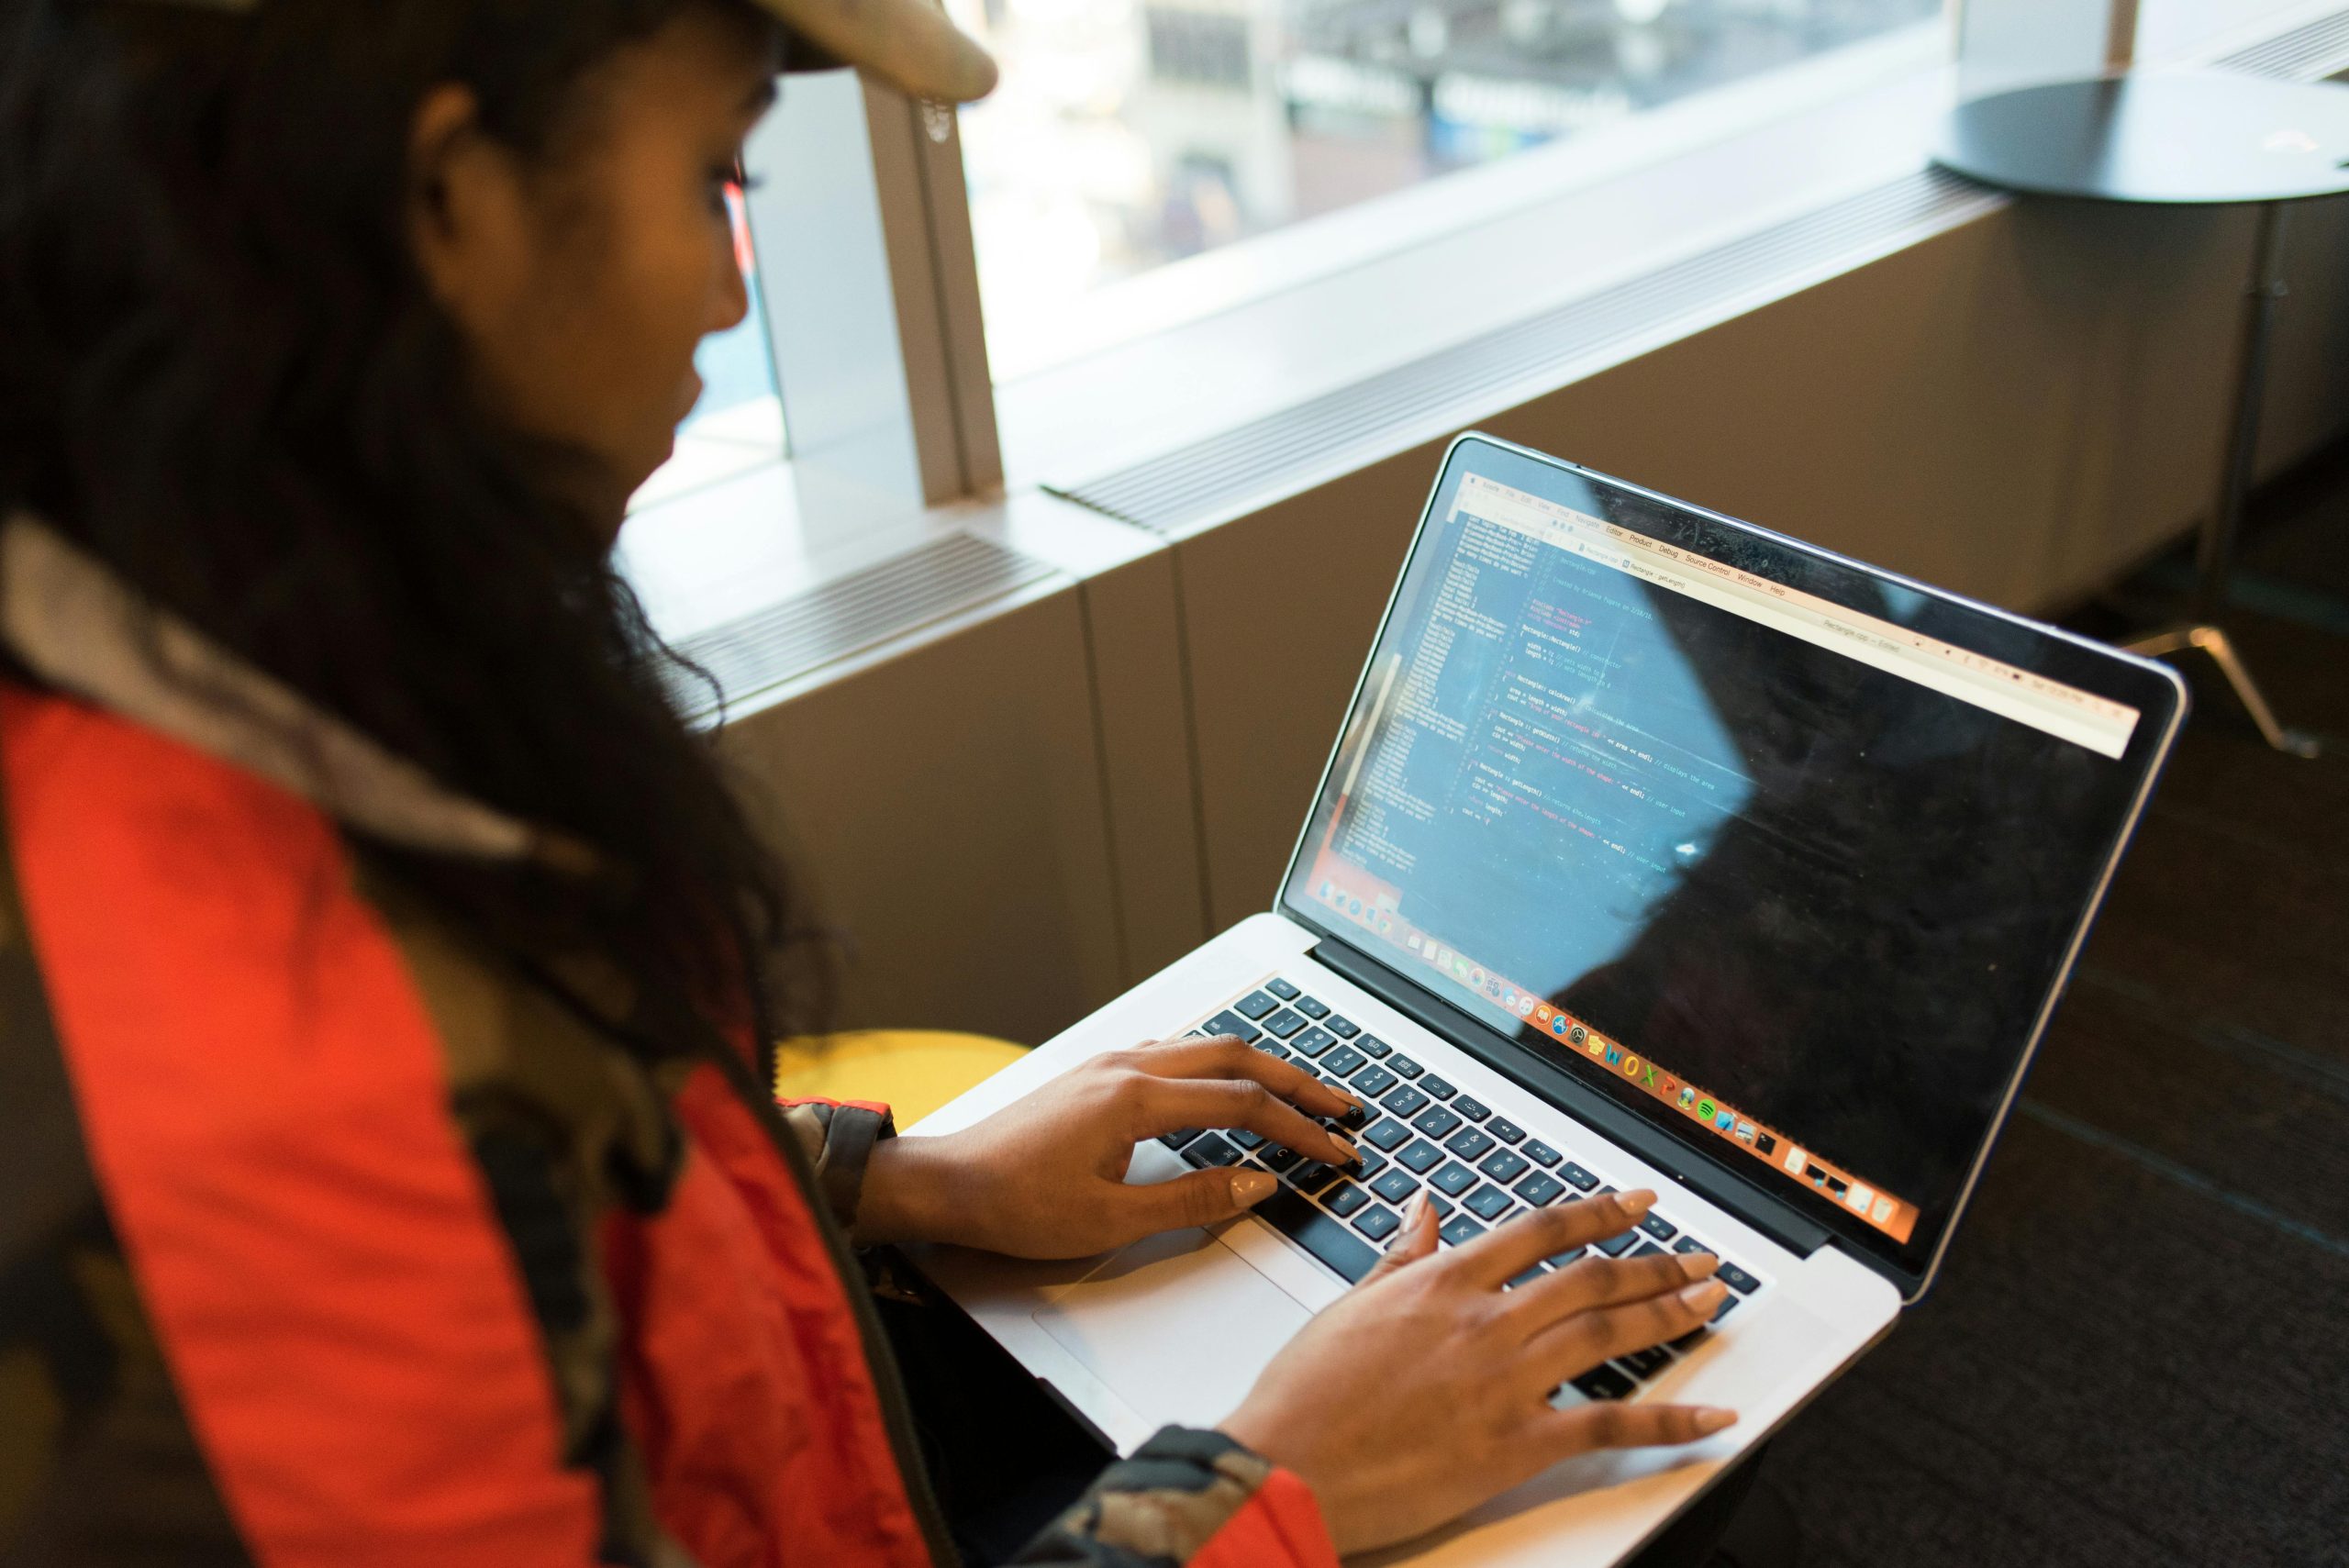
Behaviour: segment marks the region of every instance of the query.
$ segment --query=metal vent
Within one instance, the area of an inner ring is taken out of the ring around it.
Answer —
[[[2349,68],[2349,10],[2316,19],[2266,41],[2244,48],[2214,62],[2220,68],[2285,80],[2309,82],[2327,79]]]
[[[1283,479],[1353,450],[1389,444],[1449,413],[1471,419],[1489,412],[1494,395],[1687,317],[1838,265],[1855,265],[1922,230],[1939,230],[2005,200],[1997,193],[1940,170],[1927,169],[1237,428],[1055,493],[1113,517],[1152,529],[1169,529],[1277,488]]]
[[[1053,569],[978,537],[957,532],[678,643],[675,651],[717,681],[729,705],[1024,588],[1051,576]],[[685,670],[673,669],[668,678],[681,706],[702,717],[719,707],[707,684]]]

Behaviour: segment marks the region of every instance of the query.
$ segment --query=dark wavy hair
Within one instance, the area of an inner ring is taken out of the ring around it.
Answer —
[[[582,86],[592,66],[694,7],[715,7],[764,28],[743,0],[272,0],[239,12],[197,0],[6,0],[0,24],[0,511],[34,513],[170,612],[462,793],[593,847],[605,872],[591,879],[368,846],[453,917],[518,956],[602,959],[634,982],[634,1038],[650,1053],[700,1050],[713,1022],[759,1030],[812,1022],[822,1003],[820,957],[764,985],[783,953],[810,956],[785,879],[722,779],[710,742],[680,720],[663,680],[674,669],[564,475],[578,460],[506,428],[470,395],[466,344],[428,292],[407,238],[408,138],[413,114],[429,89],[453,81],[474,91],[487,131],[544,168],[558,166],[597,108]]]

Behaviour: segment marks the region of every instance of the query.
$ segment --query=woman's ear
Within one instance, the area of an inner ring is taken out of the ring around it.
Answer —
[[[436,301],[467,330],[493,325],[526,287],[530,261],[529,216],[520,168],[512,153],[481,130],[477,99],[469,88],[451,84],[434,88],[418,105],[409,136],[408,228],[417,264]]]

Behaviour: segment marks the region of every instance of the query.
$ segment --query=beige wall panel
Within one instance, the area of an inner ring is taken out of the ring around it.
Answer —
[[[1479,423],[1487,429],[1938,584],[2017,607],[2045,608],[2080,595],[2189,528],[2214,493],[2232,385],[2241,284],[2248,266],[2252,220],[2242,209],[2148,209],[2048,202],[2021,205]],[[1442,447],[1432,442],[1252,514],[1202,529],[1180,543],[1212,927],[1220,929],[1270,901]],[[2349,290],[2349,235],[2330,213],[2294,250],[2303,283],[2277,379],[2274,459],[2286,462],[2343,429],[2342,362],[2330,350]]]
[[[727,754],[784,825],[781,835],[828,917],[853,943],[839,1020],[845,1026],[953,1028],[1039,1042],[1122,988],[1100,774],[1079,592],[1072,586],[965,627],[745,718],[726,732]]]
[[[1124,982],[1134,984],[1186,954],[1208,935],[1177,590],[1172,551],[1159,550],[1085,579],[1084,595],[1119,904]]]

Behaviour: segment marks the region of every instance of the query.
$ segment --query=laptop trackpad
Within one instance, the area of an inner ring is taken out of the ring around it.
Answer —
[[[1189,1228],[1126,1247],[1032,1316],[1033,1321],[1149,1422],[1213,1427],[1239,1405],[1274,1354],[1309,1320],[1311,1313],[1206,1230]]]

